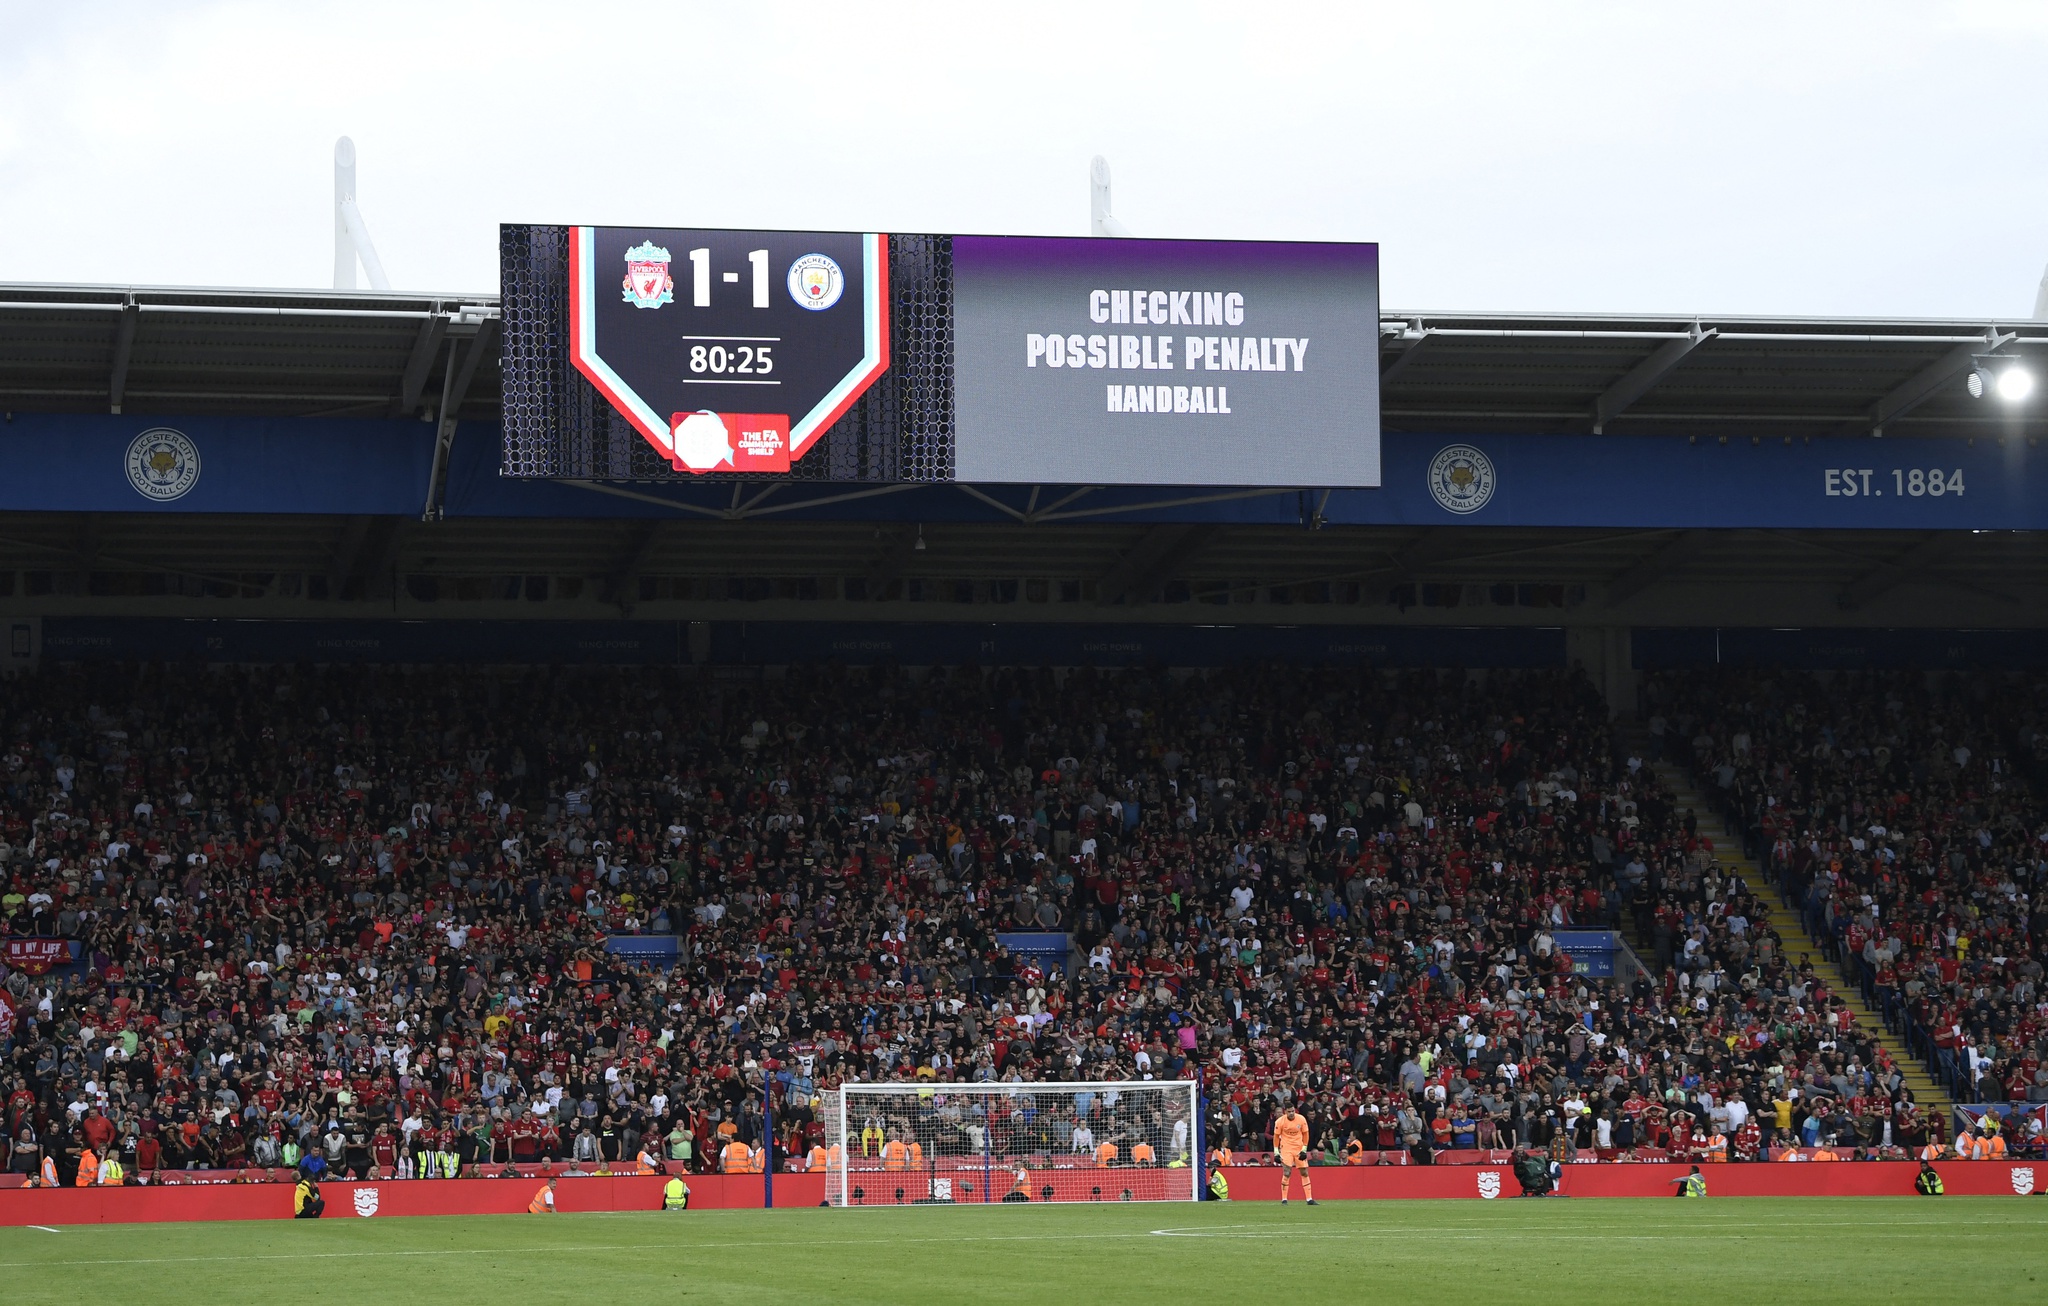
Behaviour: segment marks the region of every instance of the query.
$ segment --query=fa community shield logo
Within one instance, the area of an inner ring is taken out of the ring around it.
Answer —
[[[1480,1197],[1491,1200],[1499,1196],[1502,1185],[1501,1174],[1497,1171],[1482,1171],[1477,1173],[1477,1186]]]
[[[170,428],[151,428],[134,437],[127,449],[125,467],[132,486],[145,497],[158,502],[168,502],[182,497],[196,485],[201,473],[200,457],[195,443],[181,432]]]
[[[378,1188],[358,1188],[353,1191],[353,1207],[358,1216],[366,1218],[373,1216],[379,1208],[380,1194]]]
[[[1428,485],[1433,498],[1445,510],[1458,515],[1466,515],[1478,511],[1490,500],[1495,488],[1495,470],[1489,458],[1477,448],[1468,445],[1456,444],[1444,448],[1436,454],[1428,470]]]
[[[2035,1172],[2032,1167],[2016,1167],[2012,1169],[2010,1177],[2013,1190],[2016,1195],[2030,1195],[2034,1189]]]
[[[670,252],[666,249],[655,246],[650,240],[630,248],[624,254],[627,270],[623,284],[623,301],[644,309],[657,309],[664,304],[673,302],[673,284],[670,272]]]
[[[845,286],[844,274],[835,259],[821,253],[811,253],[800,257],[792,264],[787,277],[787,287],[793,301],[805,309],[820,311],[830,308],[839,301]]]

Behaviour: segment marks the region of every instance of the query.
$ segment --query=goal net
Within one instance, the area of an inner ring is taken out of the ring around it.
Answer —
[[[837,1150],[828,1163],[828,1196],[835,1206],[878,1206],[1004,1202],[1189,1201],[1198,1197],[1200,1162],[1195,1081],[1131,1081],[1098,1083],[903,1083],[846,1085],[825,1099],[827,1138],[837,1137]]]

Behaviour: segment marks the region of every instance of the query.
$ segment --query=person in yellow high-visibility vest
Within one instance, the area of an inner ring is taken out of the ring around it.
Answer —
[[[673,1176],[665,1183],[662,1209],[667,1211],[686,1210],[689,1202],[690,1190],[686,1182],[679,1176]]]
[[[1228,1178],[1220,1167],[1211,1173],[1208,1184],[1208,1192],[1203,1200],[1211,1200],[1226,1201],[1230,1200]]]

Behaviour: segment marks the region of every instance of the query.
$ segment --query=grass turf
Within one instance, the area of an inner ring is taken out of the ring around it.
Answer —
[[[11,1306],[143,1298],[154,1306],[272,1304],[300,1293],[349,1301],[524,1306],[553,1301],[837,1302],[858,1303],[1288,1302],[1294,1305],[1376,1299],[1535,1303],[1600,1301],[1985,1302],[2043,1300],[2048,1291],[2048,1200],[1941,1198],[1344,1202],[1317,1206],[1233,1203],[659,1213],[365,1219],[0,1229],[0,1298]]]

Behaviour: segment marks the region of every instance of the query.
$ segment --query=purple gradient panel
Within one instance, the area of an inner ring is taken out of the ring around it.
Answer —
[[[1186,273],[1208,270],[1242,269],[1270,273],[1360,274],[1377,272],[1379,247],[1376,243],[1326,242],[1270,242],[1073,237],[955,236],[953,244],[954,264],[989,274],[1106,271],[1121,274],[1152,271]]]

